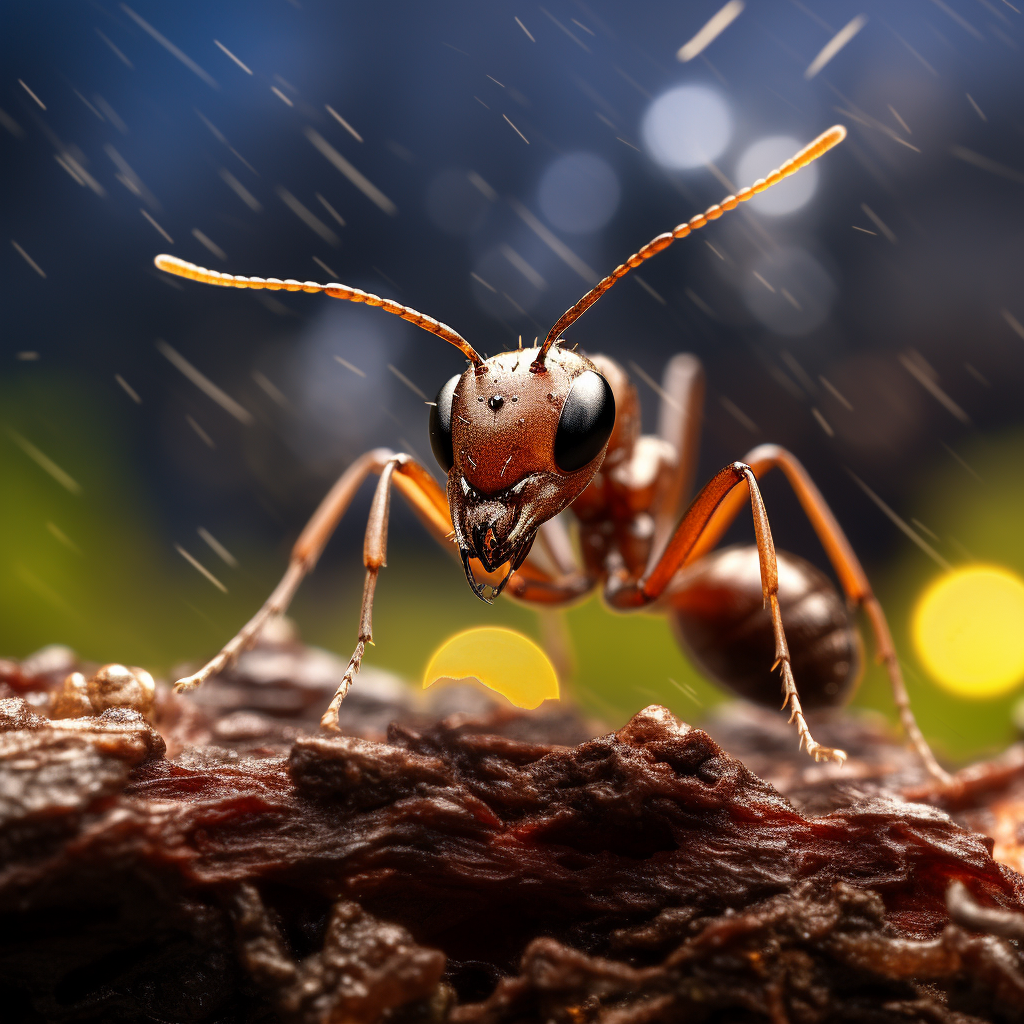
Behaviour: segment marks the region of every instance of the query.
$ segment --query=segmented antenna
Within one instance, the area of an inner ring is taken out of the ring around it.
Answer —
[[[735,195],[731,195],[672,230],[657,236],[601,281],[595,287],[563,314],[549,332],[531,368],[532,372],[543,372],[545,357],[551,346],[559,340],[562,332],[576,320],[623,276],[679,239],[704,226],[708,223],[799,170],[822,155],[845,138],[847,133],[844,126],[836,125],[829,129],[766,177],[743,189]]]
[[[476,366],[482,365],[483,359],[464,338],[447,325],[395,301],[337,283],[321,284],[315,282],[238,276],[207,269],[169,255],[162,254],[155,257],[154,262],[157,268],[174,275],[214,285],[240,288],[316,292],[322,292],[331,297],[379,307],[412,323],[456,346]]]

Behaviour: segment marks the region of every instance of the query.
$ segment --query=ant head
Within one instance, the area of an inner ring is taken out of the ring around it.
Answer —
[[[440,465],[448,473],[447,492],[455,533],[471,588],[483,600],[493,600],[529,552],[539,527],[569,505],[592,480],[602,463],[615,421],[615,403],[610,385],[594,364],[578,353],[558,348],[548,354],[543,372],[532,371],[539,349],[504,352],[450,379],[441,389],[430,414],[431,446]],[[488,573],[508,564],[505,579],[489,599],[470,569],[469,558],[478,558]]]

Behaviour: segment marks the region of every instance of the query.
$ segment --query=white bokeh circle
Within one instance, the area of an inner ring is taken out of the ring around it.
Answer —
[[[542,177],[539,192],[539,205],[545,217],[555,228],[570,233],[585,233],[595,231],[605,226],[614,214],[619,204],[621,191],[617,175],[607,161],[593,154],[581,152],[560,157],[549,166]]]
[[[646,111],[641,124],[641,138],[648,153],[655,162],[670,170],[687,169],[704,165],[720,156],[728,144],[732,133],[732,119],[728,104],[718,92],[705,86],[687,85],[672,89],[655,99]]]
[[[744,301],[751,313],[766,327],[775,333],[786,336],[799,336],[807,334],[819,327],[827,318],[838,295],[838,287],[829,274],[813,256],[805,250],[794,247],[779,249],[762,256],[748,269],[742,288]]]

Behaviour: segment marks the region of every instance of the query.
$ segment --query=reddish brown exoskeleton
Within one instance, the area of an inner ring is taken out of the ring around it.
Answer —
[[[836,125],[764,179],[646,244],[566,312],[538,348],[505,352],[485,360],[453,329],[400,304],[343,285],[240,277],[209,271],[169,256],[156,257],[158,268],[190,279],[231,287],[315,292],[381,307],[455,344],[471,364],[442,387],[430,412],[431,446],[448,479],[445,491],[413,457],[381,448],[370,451],[351,464],[318,507],[296,543],[285,576],[260,610],[208,665],[175,685],[188,691],[224,668],[255,640],[266,621],[285,612],[302,578],[311,570],[362,482],[372,473],[379,474],[364,541],[365,582],[357,645],[342,683],[321,722],[326,729],[337,729],[337,708],[352,684],[371,636],[372,603],[379,570],[385,563],[390,494],[393,483],[439,542],[458,545],[469,586],[487,602],[503,591],[527,603],[551,606],[570,603],[602,586],[607,603],[621,611],[657,605],[668,616],[682,644],[710,676],[753,701],[772,703],[777,693],[770,672],[780,667],[782,692],[803,743],[814,759],[843,761],[846,753],[817,744],[807,727],[792,668],[796,664],[809,707],[838,704],[859,678],[860,642],[845,605],[826,576],[798,558],[776,554],[757,479],[775,467],[782,469],[824,545],[850,606],[864,608],[889,675],[903,726],[932,775],[948,780],[919,730],[911,710],[885,616],[847,539],[815,485],[791,452],[763,444],[713,477],[683,512],[695,464],[703,386],[701,366],[694,356],[676,355],[666,369],[658,436],[641,436],[638,395],[621,367],[605,356],[588,357],[558,346],[563,331],[630,269],[814,160],[845,137],[845,129]],[[757,546],[711,551],[749,498]],[[569,507],[579,519],[582,565],[556,515]],[[529,554],[539,534],[548,557],[545,563]]]

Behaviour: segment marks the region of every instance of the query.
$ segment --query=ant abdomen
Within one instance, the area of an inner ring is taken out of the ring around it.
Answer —
[[[755,546],[735,546],[708,554],[682,573],[668,600],[667,612],[677,640],[700,671],[738,695],[759,704],[777,707],[780,701],[779,673],[770,671],[774,658],[774,640],[770,614],[763,604],[758,552]],[[859,680],[862,662],[861,639],[842,598],[828,577],[804,559],[777,550],[780,607],[804,709],[809,710],[840,705],[851,695]]]

